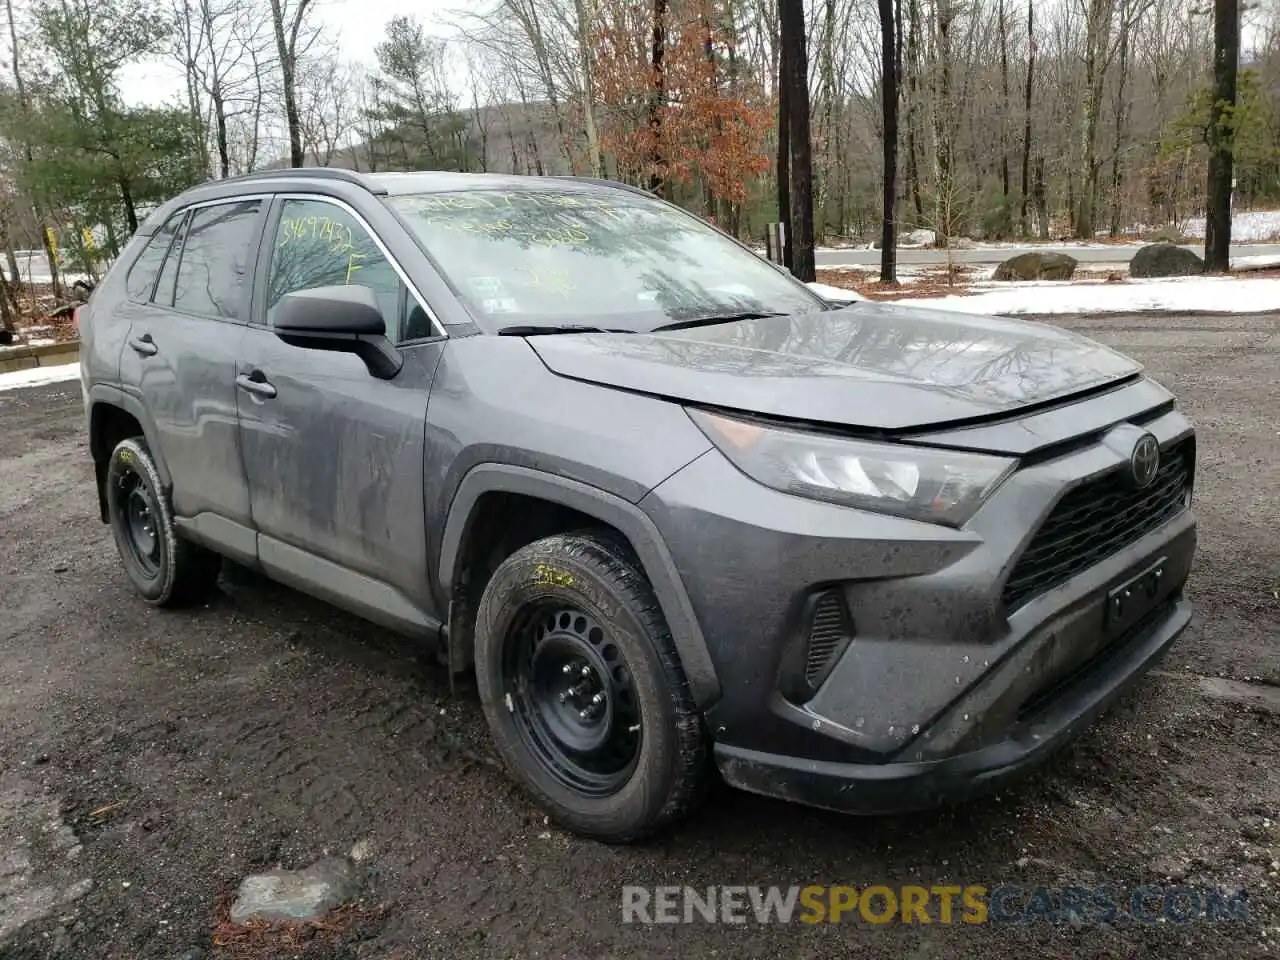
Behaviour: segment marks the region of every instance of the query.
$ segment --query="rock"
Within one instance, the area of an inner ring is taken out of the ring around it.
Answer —
[[[1130,276],[1137,278],[1151,278],[1200,275],[1204,272],[1204,261],[1193,252],[1169,243],[1159,243],[1145,246],[1136,253],[1130,264]]]
[[[917,229],[906,232],[900,239],[901,245],[920,246],[928,246],[933,245],[936,241],[936,235],[934,231],[925,229]]]
[[[242,882],[230,911],[231,923],[242,924],[255,919],[274,920],[302,920],[317,919],[333,908],[349,900],[356,893],[359,878],[353,865],[347,859],[327,858],[299,871],[276,870],[247,877]]]
[[[1013,257],[998,266],[993,276],[995,281],[1025,281],[1040,280],[1063,281],[1072,279],[1078,260],[1064,253],[1032,251]]]
[[[374,847],[372,841],[368,839],[362,839],[354,844],[349,856],[352,861],[358,864],[363,863],[371,859],[374,853]]]

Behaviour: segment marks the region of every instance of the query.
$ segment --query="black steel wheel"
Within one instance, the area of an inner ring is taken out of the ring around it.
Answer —
[[[616,643],[592,616],[575,607],[551,602],[530,604],[508,632],[504,647],[503,672],[512,701],[511,711],[522,739],[552,775],[566,786],[588,795],[604,796],[616,791],[627,781],[638,757],[642,736],[642,723],[631,677]]]
[[[104,479],[108,517],[123,564],[136,588],[148,602],[158,605],[177,605],[204,599],[215,584],[220,568],[220,557],[215,553],[179,537],[170,505],[153,458],[143,438],[123,439],[111,453]]]
[[[588,531],[547,537],[515,552],[498,566],[485,588],[476,616],[476,673],[485,714],[507,766],[559,823],[581,834],[612,843],[640,840],[682,817],[700,798],[709,773],[702,723],[661,610],[633,552],[612,535]]]
[[[159,576],[162,559],[161,539],[156,527],[157,507],[152,493],[133,464],[126,463],[114,478],[108,496],[115,501],[117,508],[125,517],[125,530],[124,543],[133,561],[144,575],[153,579]]]

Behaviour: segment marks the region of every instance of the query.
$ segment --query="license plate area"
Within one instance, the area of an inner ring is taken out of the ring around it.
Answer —
[[[1162,557],[1141,572],[1108,591],[1105,624],[1107,633],[1111,638],[1125,633],[1146,616],[1159,602],[1164,592],[1167,573],[1167,558]]]

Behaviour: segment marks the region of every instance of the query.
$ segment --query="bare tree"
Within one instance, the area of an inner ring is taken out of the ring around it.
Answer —
[[[305,158],[297,99],[297,72],[300,54],[305,53],[315,35],[309,28],[309,14],[314,10],[314,0],[270,0],[271,18],[282,82],[282,93],[289,138],[291,167],[304,166]]]
[[[302,61],[298,91],[299,124],[305,152],[317,166],[329,166],[341,147],[345,145],[356,128],[358,117],[357,99],[359,86],[354,67],[339,62],[335,56],[327,56]]]

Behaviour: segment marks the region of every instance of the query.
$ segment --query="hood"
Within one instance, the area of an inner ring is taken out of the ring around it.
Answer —
[[[1003,415],[1026,406],[1048,402],[1132,376],[1142,369],[1138,363],[1086,338],[1052,326],[864,301],[836,311],[741,321],[657,334],[591,334],[531,337],[527,340],[549,369],[558,375],[687,402],[787,418],[881,430],[900,430]]]

